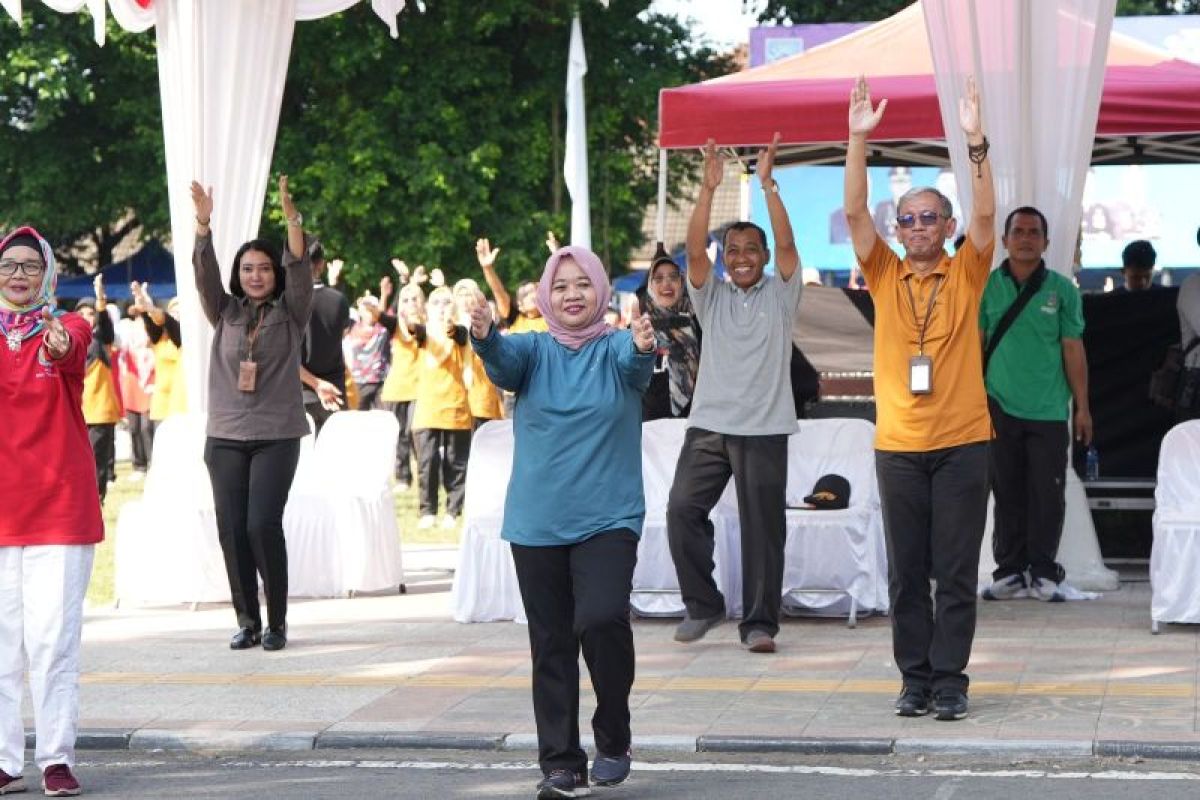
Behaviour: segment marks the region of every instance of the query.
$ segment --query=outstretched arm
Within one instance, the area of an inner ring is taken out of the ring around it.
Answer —
[[[500,247],[492,248],[487,238],[477,239],[476,248],[477,260],[483,272],[486,282],[491,290],[496,303],[498,315],[503,320],[507,320],[511,311],[511,297],[495,268],[495,263],[500,251]]]
[[[698,198],[688,225],[686,244],[686,249],[688,262],[687,279],[693,287],[699,289],[705,285],[713,268],[713,264],[707,253],[708,236],[713,200],[717,188],[722,180],[724,169],[724,157],[718,152],[714,139],[709,139],[702,150],[704,161],[703,178]]]
[[[994,240],[996,208],[993,178],[987,151],[986,137],[983,132],[979,93],[973,76],[968,76],[965,95],[959,102],[960,123],[965,133],[973,167],[971,171],[972,211],[967,233],[974,247],[981,252],[992,245]]]
[[[776,272],[784,281],[789,281],[800,266],[800,257],[788,215],[780,196],[777,182],[772,177],[773,166],[781,134],[776,132],[769,147],[759,152],[757,161],[759,178],[765,193],[767,207],[774,239],[774,257]]]
[[[849,112],[849,136],[844,176],[844,208],[854,252],[859,262],[864,264],[873,249],[879,236],[868,206],[868,183],[866,157],[866,141],[881,119],[888,101],[882,100],[877,108],[873,108],[869,90],[865,77],[860,75],[851,93]]]

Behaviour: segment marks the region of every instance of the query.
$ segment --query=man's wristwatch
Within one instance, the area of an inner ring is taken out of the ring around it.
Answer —
[[[769,182],[763,182],[763,190],[772,192],[778,194],[780,190],[777,182],[773,179],[768,179]]]
[[[300,226],[303,222],[303,218],[301,213],[297,212],[295,216],[287,219],[287,224],[290,226]]]

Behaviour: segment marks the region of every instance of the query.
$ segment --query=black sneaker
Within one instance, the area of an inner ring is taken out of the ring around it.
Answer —
[[[554,800],[558,798],[572,798],[585,797],[591,795],[586,775],[580,774],[567,770],[554,770],[537,785],[537,800]]]
[[[895,703],[895,714],[904,717],[916,717],[926,715],[929,711],[930,695],[928,689],[913,687],[905,687]]]
[[[614,786],[623,782],[628,778],[631,767],[631,753],[628,749],[624,754],[617,756],[605,756],[598,754],[592,765],[591,776],[592,782],[598,786]]]
[[[935,719],[942,721],[951,721],[965,719],[968,715],[968,702],[967,695],[964,691],[957,689],[942,689],[934,692],[933,705]]]

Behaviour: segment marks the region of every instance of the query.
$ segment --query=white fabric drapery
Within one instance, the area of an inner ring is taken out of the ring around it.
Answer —
[[[970,212],[970,169],[964,135],[958,121],[958,104],[968,74],[974,74],[979,86],[997,196],[998,236],[1005,216],[1012,208],[1029,203],[1042,210],[1049,220],[1050,245],[1046,257],[1047,265],[1070,277],[1081,214],[1082,193],[1095,134],[1109,38],[1116,0],[1009,0],[1002,2],[975,0],[922,0],[946,137],[965,216]]]
[[[570,38],[566,90],[566,110],[567,116],[565,154],[563,167],[566,186],[571,197],[572,207],[570,244],[591,248],[590,209],[584,81],[587,70],[587,64],[580,20],[577,14],[573,19]]]

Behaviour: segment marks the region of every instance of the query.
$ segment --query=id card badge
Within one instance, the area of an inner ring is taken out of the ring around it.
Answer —
[[[910,392],[915,395],[930,394],[932,390],[932,361],[930,357],[922,355],[910,357],[909,381]]]
[[[256,380],[257,364],[253,361],[241,361],[239,365],[239,373],[237,387],[240,391],[247,392],[254,392],[256,387]]]

